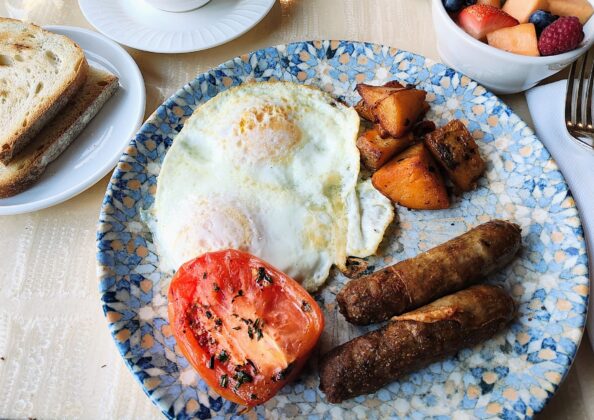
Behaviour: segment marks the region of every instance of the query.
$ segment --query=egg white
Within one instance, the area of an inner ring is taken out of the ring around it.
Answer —
[[[197,109],[187,121],[165,157],[158,180],[155,202],[151,211],[153,237],[160,256],[161,270],[174,271],[183,263],[206,252],[229,248],[247,251],[267,261],[303,284],[310,291],[316,290],[326,279],[333,264],[343,268],[348,255],[364,257],[374,253],[394,215],[391,203],[368,182],[358,182],[360,158],[356,143],[360,119],[355,111],[315,88],[283,82],[245,84],[221,93]]]

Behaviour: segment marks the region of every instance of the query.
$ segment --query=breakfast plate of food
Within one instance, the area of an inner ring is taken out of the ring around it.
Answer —
[[[342,41],[311,41],[271,47],[237,57],[197,77],[159,107],[138,132],[119,161],[103,201],[97,235],[99,275],[103,309],[118,350],[149,398],[170,418],[205,418],[241,415],[282,418],[298,416],[331,417],[530,417],[542,409],[567,374],[583,334],[589,293],[587,257],[579,216],[567,185],[551,157],[532,131],[498,98],[467,77],[419,55],[376,44]]]
[[[62,202],[86,190],[112,170],[123,150],[142,122],[145,108],[145,92],[143,78],[136,64],[124,49],[97,33],[81,28],[62,26],[50,26],[43,28],[16,20],[1,18],[0,25],[8,36],[0,47],[0,73],[5,87],[0,94],[6,130],[2,133],[0,160],[0,215],[24,213],[39,210]],[[41,78],[43,82],[33,82]]]

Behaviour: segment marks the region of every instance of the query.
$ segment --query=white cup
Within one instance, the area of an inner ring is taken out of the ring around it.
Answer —
[[[147,3],[154,7],[164,11],[173,12],[184,12],[196,9],[203,6],[211,0],[146,0]]]

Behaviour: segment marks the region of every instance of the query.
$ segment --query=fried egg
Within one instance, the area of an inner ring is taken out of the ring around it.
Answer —
[[[185,262],[206,252],[231,248],[248,252],[267,261],[300,282],[308,291],[315,291],[326,279],[333,264],[343,269],[348,256],[366,257],[374,253],[394,216],[392,204],[367,181],[359,181],[360,158],[356,143],[360,122],[356,111],[317,89],[297,84],[282,82],[244,84],[221,93],[198,108],[187,121],[165,157],[158,179],[155,201],[150,213],[150,224],[163,271],[174,271]]]

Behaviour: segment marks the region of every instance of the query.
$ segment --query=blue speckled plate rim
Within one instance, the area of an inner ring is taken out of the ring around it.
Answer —
[[[495,98],[501,108],[508,111],[509,115],[517,117],[521,128],[527,130],[528,134],[535,137],[542,144],[532,129],[503,101],[496,95],[470,77],[444,64],[418,54],[397,48],[366,41],[328,40],[304,40],[262,48],[232,58],[206,71],[199,74],[179,89],[159,106],[147,119],[140,128],[136,135],[131,139],[128,148],[136,148],[136,140],[138,136],[149,132],[146,124],[155,123],[159,120],[157,116],[159,110],[175,103],[175,99],[183,95],[187,89],[192,89],[192,83],[197,82],[199,78],[208,76],[211,72],[233,66],[235,61],[243,55],[250,56],[266,49],[272,49],[289,48],[306,43],[311,44],[315,43],[334,42],[350,44],[359,44],[372,48],[395,48],[398,53],[404,53],[423,59],[425,68],[437,64],[442,64],[454,74],[467,77],[485,90],[482,95]],[[560,382],[554,385],[553,392],[547,393],[547,397],[541,400],[538,410],[534,410],[534,415],[538,414],[546,405],[555,394],[566,378],[572,366],[584,335],[590,297],[590,284],[588,284],[588,292],[585,299],[584,310],[581,314],[582,325],[580,337]],[[105,216],[105,209],[111,199],[109,192],[114,184],[127,172],[119,168],[119,163],[124,162],[127,155],[125,150],[109,181],[99,214],[99,221]],[[162,408],[145,387],[141,379],[134,370],[135,364],[128,359],[123,349],[116,345],[118,351],[124,360],[126,366],[149,399],[168,418],[174,418]],[[112,328],[112,323],[108,322],[108,326],[115,346],[116,341],[115,332]],[[98,268],[102,267],[99,258],[103,251],[98,246],[97,259]],[[586,276],[589,276],[590,266],[590,255],[586,264],[587,270]],[[571,189],[563,176],[563,182],[567,185],[568,192],[571,196]],[[97,231],[96,240],[99,245],[100,232]],[[582,225],[579,209],[578,210],[578,217],[580,221],[580,230]],[[106,316],[106,305],[102,303],[103,311]],[[548,151],[543,143],[543,148]]]

